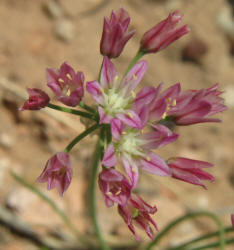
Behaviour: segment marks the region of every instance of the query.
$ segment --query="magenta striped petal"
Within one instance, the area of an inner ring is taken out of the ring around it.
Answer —
[[[117,161],[117,158],[116,158],[114,149],[113,144],[110,144],[107,148],[104,154],[103,161],[102,159],[102,164],[107,167],[111,167],[116,165]]]
[[[129,126],[135,128],[140,129],[142,128],[142,124],[141,120],[137,114],[133,111],[131,110],[127,110],[125,114],[118,114],[116,115],[117,117],[118,118],[124,123]]]
[[[124,78],[121,84],[121,88],[127,88],[128,90],[128,92],[130,92],[136,88],[140,82],[144,75],[148,67],[147,62],[145,61],[139,61],[139,62],[135,64],[132,68],[127,74]]]
[[[161,176],[170,176],[171,174],[170,170],[165,161],[156,154],[151,152],[151,153],[148,154],[148,159],[146,158],[141,160],[142,169],[150,173]]]
[[[110,60],[109,58],[105,56],[103,62],[101,73],[101,77],[100,82],[101,85],[104,89],[108,87],[108,88],[112,87],[112,84],[117,73],[115,69],[114,65]]]
[[[115,118],[111,120],[111,132],[113,137],[117,140],[118,140],[119,136],[121,136],[123,129],[123,125],[121,121],[122,120],[120,120],[116,118]]]

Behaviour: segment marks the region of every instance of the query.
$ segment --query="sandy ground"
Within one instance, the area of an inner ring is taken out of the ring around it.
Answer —
[[[166,17],[171,10],[178,9],[184,14],[183,22],[191,26],[191,33],[165,50],[156,55],[149,55],[145,57],[149,64],[149,69],[143,80],[144,85],[152,84],[156,86],[161,82],[165,82],[165,87],[180,81],[183,88],[206,88],[217,82],[224,91],[229,110],[219,116],[224,121],[220,124],[205,124],[179,128],[175,131],[181,134],[178,141],[160,151],[160,155],[165,158],[177,155],[211,162],[216,166],[209,171],[216,177],[215,183],[207,183],[208,190],[167,178],[155,177],[142,173],[138,191],[149,203],[157,205],[158,211],[154,217],[160,230],[170,221],[188,210],[205,209],[217,213],[226,226],[230,224],[230,213],[234,211],[234,156],[233,152],[234,144],[233,110],[234,106],[234,61],[231,52],[231,36],[228,27],[228,13],[232,11],[228,1],[220,0],[207,1],[203,0],[128,0],[124,1],[104,0],[62,0],[58,1],[34,0],[0,0],[0,110],[1,114],[0,131],[0,203],[2,207],[10,206],[18,216],[31,225],[33,229],[45,235],[53,231],[67,230],[57,215],[36,196],[14,181],[8,170],[13,170],[44,192],[66,211],[79,230],[88,233],[93,232],[87,216],[87,178],[89,174],[89,163],[96,137],[94,136],[83,141],[71,152],[74,166],[74,179],[64,198],[60,198],[56,190],[46,192],[46,186],[35,182],[48,158],[57,151],[61,151],[71,139],[84,129],[78,118],[56,112],[49,113],[46,109],[40,112],[20,112],[16,111],[23,101],[22,97],[26,94],[25,87],[41,88],[49,92],[45,83],[45,67],[59,67],[62,62],[67,61],[75,68],[85,73],[86,80],[92,80],[96,78],[102,59],[99,53],[99,44],[102,28],[103,16],[122,5],[126,8],[132,18],[131,27],[136,29],[137,33],[127,45],[122,56],[114,61],[119,71],[123,71],[138,49],[140,39],[143,33],[157,22]],[[116,207],[107,209],[99,192],[98,194],[99,219],[104,233],[110,237],[124,241],[135,241],[133,237],[117,214]],[[215,229],[214,223],[205,219],[199,219],[184,224],[175,230],[162,244],[175,244],[190,237]],[[14,236],[0,226],[0,249],[18,250],[38,248],[24,240]],[[194,60],[182,60],[185,56],[183,52],[193,41],[197,41],[192,53],[196,55]],[[86,101],[90,103],[91,99],[86,96]],[[148,240],[142,233],[143,240]]]

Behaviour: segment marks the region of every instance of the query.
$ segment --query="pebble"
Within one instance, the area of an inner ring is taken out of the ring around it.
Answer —
[[[223,97],[225,100],[225,104],[230,108],[234,108],[234,86],[232,85],[227,85],[229,86],[225,87],[225,92],[223,93]]]
[[[64,19],[60,19],[57,23],[55,29],[55,33],[56,37],[66,42],[67,42],[71,41],[74,37],[75,31],[73,23],[71,21]]]
[[[14,143],[14,141],[12,137],[10,135],[6,134],[0,134],[0,146],[2,146],[2,147],[7,149],[11,148]]]
[[[47,15],[48,16],[54,19],[60,18],[63,14],[63,12],[59,4],[56,0],[48,0],[50,1],[46,1],[43,5],[43,9],[44,11]]]

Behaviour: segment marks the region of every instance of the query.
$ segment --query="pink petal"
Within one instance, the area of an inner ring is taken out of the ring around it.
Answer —
[[[131,160],[131,164],[126,158],[122,157],[122,161],[126,172],[128,176],[131,181],[132,185],[132,188],[135,188],[137,186],[139,177],[139,173],[137,165],[133,162]]]
[[[113,137],[117,140],[119,140],[117,139],[121,136],[123,129],[123,125],[121,121],[122,120],[120,120],[116,118],[115,118],[111,120],[111,132]]]
[[[117,74],[117,73],[115,69],[114,65],[110,60],[109,58],[105,56],[103,62],[103,64],[101,72],[101,76],[100,83],[103,89],[108,88],[106,87],[110,88],[111,87],[115,77]]]
[[[141,162],[143,171],[144,170],[150,173],[161,176],[170,176],[171,174],[170,170],[165,161],[156,154],[151,152],[150,154],[149,152],[149,159],[142,159]]]
[[[148,86],[147,87],[143,87],[141,91],[139,92],[138,93],[134,101],[134,102],[137,107],[140,106],[148,104],[157,97],[158,92],[156,88]]]
[[[137,114],[133,111],[132,110],[129,110],[125,111],[125,114],[120,114],[116,115],[122,122],[131,127],[140,129],[142,128],[142,124],[141,120]]]
[[[100,88],[101,88],[99,83],[96,81],[89,81],[91,82],[87,82],[86,85],[86,90],[91,94],[93,98],[98,104],[102,104],[102,96]]]
[[[132,68],[127,74],[124,78],[121,84],[121,88],[128,88],[128,92],[130,92],[135,89],[140,82],[144,75],[148,67],[147,62],[145,61],[139,61],[139,62],[135,64]]]
[[[111,167],[116,165],[117,163],[117,159],[115,155],[115,151],[113,145],[114,144],[110,144],[107,148],[104,154],[104,156],[102,161],[102,165],[106,166],[107,167]]]
[[[106,124],[111,122],[112,118],[113,117],[111,117],[105,113],[101,107],[99,105],[98,110],[100,118],[99,124],[100,123],[101,124],[105,124],[106,122]]]

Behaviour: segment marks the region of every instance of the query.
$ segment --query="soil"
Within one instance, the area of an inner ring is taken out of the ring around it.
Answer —
[[[92,227],[88,218],[88,203],[87,198],[90,161],[97,135],[84,139],[71,153],[74,169],[73,182],[62,199],[56,190],[47,191],[46,186],[35,181],[40,174],[48,158],[57,151],[62,151],[72,138],[84,130],[84,125],[75,117],[55,111],[50,112],[46,109],[34,112],[18,112],[26,95],[25,87],[40,88],[51,93],[46,86],[45,68],[58,68],[65,60],[76,69],[84,72],[87,81],[95,79],[98,73],[102,58],[99,52],[99,46],[104,16],[108,16],[111,10],[124,6],[131,16],[131,29],[137,29],[136,34],[126,46],[123,53],[115,62],[119,72],[123,72],[138,49],[140,38],[145,31],[167,16],[169,12],[177,9],[184,14],[183,23],[188,24],[191,30],[189,34],[158,54],[144,56],[149,64],[149,68],[143,80],[143,84],[156,86],[162,81],[165,87],[180,81],[183,89],[193,89],[206,88],[218,82],[224,93],[228,110],[217,116],[222,119],[222,123],[204,124],[176,128],[180,136],[176,142],[160,150],[159,154],[165,159],[174,156],[182,156],[212,162],[215,166],[208,171],[215,176],[215,182],[207,184],[207,190],[172,179],[149,175],[142,172],[138,191],[148,203],[157,205],[158,210],[154,217],[160,230],[169,222],[187,211],[206,210],[216,213],[225,225],[230,225],[230,214],[234,212],[234,124],[234,65],[233,52],[234,36],[231,1],[221,0],[206,1],[202,0],[128,0],[124,1],[104,0],[62,0],[58,1],[40,0],[0,0],[0,103],[1,120],[0,125],[0,206],[11,210],[41,235],[58,234],[68,230],[61,220],[45,202],[18,183],[11,177],[10,170],[15,172],[54,200],[59,207],[65,211],[76,226],[78,230],[88,235],[92,234]],[[106,209],[102,196],[98,190],[98,202],[99,220],[105,236],[112,242],[135,242],[134,237],[117,213],[116,207]],[[218,228],[211,220],[202,217],[188,222],[174,230],[160,245],[159,249],[168,244],[173,245]],[[0,249],[18,250],[39,249],[28,241],[11,233],[0,225]],[[85,102],[92,104],[91,97],[85,96]],[[144,242],[149,241],[143,233],[139,232]]]

